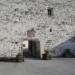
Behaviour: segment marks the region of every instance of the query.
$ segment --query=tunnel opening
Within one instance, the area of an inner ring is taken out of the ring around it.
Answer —
[[[61,56],[64,57],[68,58],[69,57],[75,57],[74,54],[69,50],[71,49],[66,49],[62,54]]]

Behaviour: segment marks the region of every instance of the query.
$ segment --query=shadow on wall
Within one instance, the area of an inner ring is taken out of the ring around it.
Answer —
[[[75,37],[73,37],[60,44],[52,49],[53,51],[52,52],[52,56],[57,57],[75,57]]]

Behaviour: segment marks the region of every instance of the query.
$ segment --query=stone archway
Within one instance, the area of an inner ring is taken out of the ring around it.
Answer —
[[[65,50],[62,54],[61,56],[64,57],[74,57],[73,53],[69,50],[71,49],[65,49]]]

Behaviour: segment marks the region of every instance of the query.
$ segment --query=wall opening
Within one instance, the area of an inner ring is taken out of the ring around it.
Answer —
[[[61,56],[64,57],[74,57],[73,53],[69,50],[71,49],[66,49],[62,54]]]
[[[24,50],[24,56],[28,58],[40,58],[40,41],[38,40],[28,40],[28,49],[26,50]]]
[[[49,31],[52,32],[52,28],[51,27]]]
[[[47,12],[48,10],[48,16],[53,16],[53,8],[48,7]]]

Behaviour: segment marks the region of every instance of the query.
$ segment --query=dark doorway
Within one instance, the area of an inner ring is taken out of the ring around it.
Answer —
[[[25,57],[32,58],[40,58],[40,41],[38,40],[28,40],[28,49],[27,53],[23,54],[27,56]]]
[[[36,57],[36,43],[34,41],[30,40],[29,43],[29,50],[28,48],[30,56],[31,57]]]
[[[74,57],[73,53],[69,50],[71,49],[67,49],[63,52],[62,57]]]

